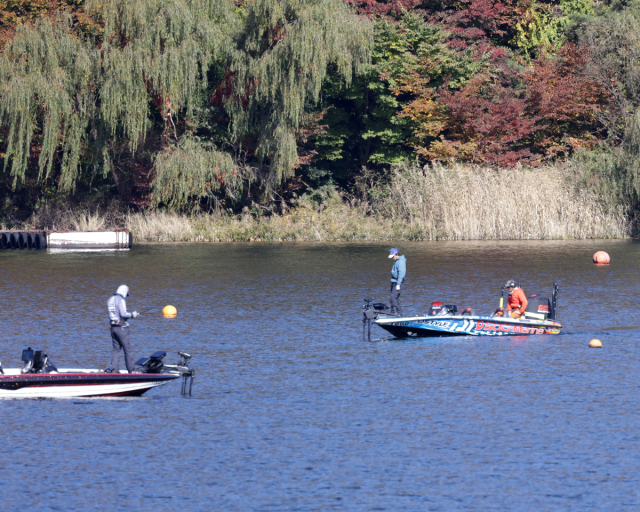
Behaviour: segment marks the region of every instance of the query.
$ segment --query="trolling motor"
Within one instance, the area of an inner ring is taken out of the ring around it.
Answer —
[[[397,316],[391,313],[391,308],[386,304],[378,302],[372,302],[376,299],[370,298],[365,298],[362,308],[363,314],[363,337],[364,335],[365,328],[368,328],[368,336],[369,342],[371,337],[371,324],[373,320],[382,317],[392,317]]]
[[[187,386],[189,396],[193,395],[192,394],[193,380],[195,376],[195,369],[189,367],[189,362],[192,357],[191,355],[185,352],[178,352],[180,359],[176,365],[164,365],[171,371],[180,373],[182,376],[182,380],[181,395],[187,395]]]
[[[165,351],[157,351],[147,358],[142,358],[137,361],[136,365],[140,366],[143,373],[179,373],[182,377],[182,383],[181,394],[186,395],[188,385],[189,397],[192,393],[193,379],[195,375],[195,370],[189,367],[189,361],[192,356],[184,352],[178,352],[181,358],[176,365],[164,364],[163,360],[166,355]]]
[[[559,286],[555,283],[554,282],[553,287],[551,303],[552,310],[551,313],[550,318],[554,320],[557,318],[557,295],[559,290]]]
[[[508,298],[509,294],[508,289],[503,286],[501,288],[501,294],[499,303],[499,307],[495,309],[491,316],[505,316],[506,306],[508,303]]]

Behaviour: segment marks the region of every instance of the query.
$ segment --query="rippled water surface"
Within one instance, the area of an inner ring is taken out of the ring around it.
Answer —
[[[376,342],[363,341],[360,307],[364,296],[387,299],[390,266],[387,244],[205,244],[144,245],[122,252],[52,254],[32,251],[0,251],[0,306],[3,317],[0,357],[5,367],[17,366],[25,345],[45,350],[58,366],[105,368],[111,347],[104,303],[123,282],[131,287],[130,309],[158,308],[173,303],[180,314],[171,321],[154,312],[132,322],[132,341],[138,357],[162,348],[172,363],[178,350],[191,351],[197,372],[193,397],[182,397],[175,382],[132,399],[1,400],[3,432],[0,451],[0,482],[2,510],[187,510],[192,511],[383,510],[498,511],[640,510],[639,435],[640,314],[638,310],[640,249],[638,242],[583,242],[512,242],[402,243],[399,248],[408,258],[408,283],[402,299],[406,312],[423,313],[432,300],[442,300],[487,313],[497,305],[499,287],[510,276],[520,281],[527,294],[549,291],[554,280],[561,285],[559,304],[566,335],[397,341],[375,327]],[[593,267],[590,255],[604,249],[613,257],[610,267]],[[586,347],[593,336],[604,341],[601,350]]]

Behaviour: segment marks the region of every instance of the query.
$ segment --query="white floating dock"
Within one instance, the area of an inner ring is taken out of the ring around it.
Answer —
[[[112,231],[81,232],[73,231],[66,232],[29,230],[25,231],[0,231],[0,250],[13,249],[51,249],[56,251],[61,250],[115,250],[130,249],[132,245],[132,235],[128,230]]]
[[[49,232],[47,235],[47,249],[130,249],[132,246],[132,235],[127,231],[84,232]]]

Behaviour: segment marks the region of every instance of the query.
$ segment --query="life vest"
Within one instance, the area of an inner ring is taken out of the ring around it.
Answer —
[[[518,310],[523,314],[528,304],[528,301],[525,294],[521,288],[515,288],[512,293],[509,294],[507,309],[509,311],[514,310]]]

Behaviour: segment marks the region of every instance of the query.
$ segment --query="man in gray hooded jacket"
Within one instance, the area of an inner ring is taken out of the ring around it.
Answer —
[[[121,285],[113,296],[110,297],[107,303],[113,348],[111,364],[104,372],[111,373],[119,373],[120,361],[120,351],[124,350],[126,368],[130,374],[134,369],[133,355],[129,339],[129,325],[127,320],[130,318],[135,318],[139,315],[137,311],[131,313],[127,312],[125,299],[128,295],[129,288],[125,285]]]
[[[401,316],[403,315],[400,304],[400,295],[404,283],[406,272],[406,260],[405,256],[399,254],[399,250],[393,247],[390,251],[389,258],[393,258],[394,262],[391,273],[392,277],[391,279],[390,298],[392,312]]]

